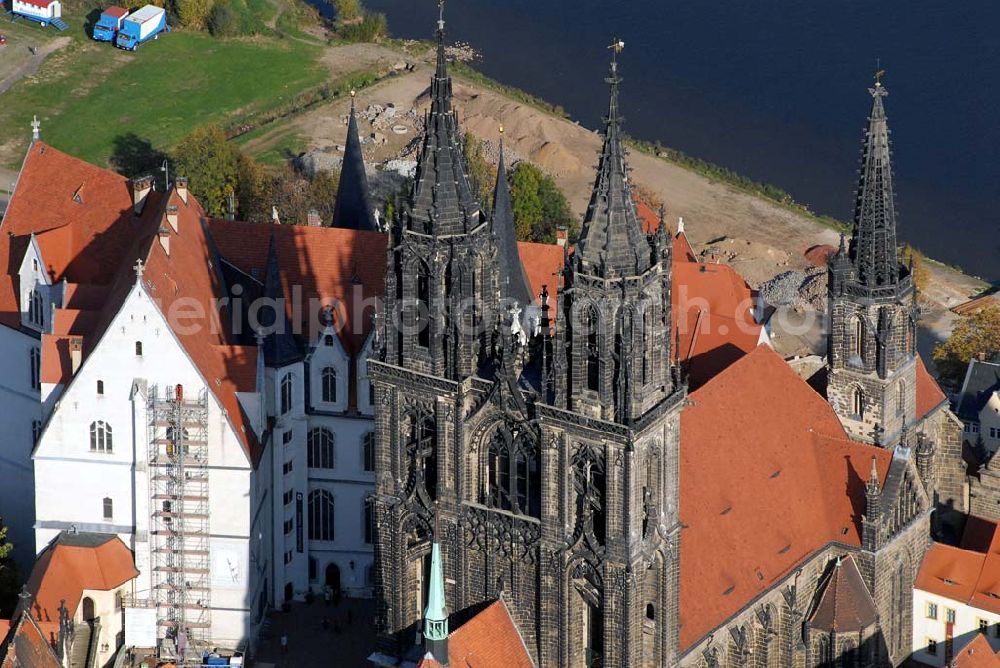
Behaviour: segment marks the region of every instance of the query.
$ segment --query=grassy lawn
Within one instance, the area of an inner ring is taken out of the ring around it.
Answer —
[[[247,117],[278,108],[304,91],[321,85],[327,70],[318,62],[321,48],[294,40],[271,38],[220,41],[204,34],[177,31],[142,46],[134,54],[80,39],[44,64],[38,74],[21,81],[3,96],[6,121],[0,128],[0,144],[3,162],[16,167],[29,139],[28,127],[33,113],[41,118],[43,139],[58,149],[103,166],[113,154],[116,139],[130,134],[149,141],[154,148],[168,148],[196,126],[211,123],[232,125]]]

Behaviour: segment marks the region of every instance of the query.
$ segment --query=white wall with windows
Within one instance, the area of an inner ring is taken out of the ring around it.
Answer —
[[[952,658],[979,633],[986,635],[994,652],[1000,651],[1000,614],[972,606],[967,603],[919,589],[914,589],[913,604],[913,652],[912,659],[922,664],[943,668],[945,664],[947,639],[950,633],[952,640],[951,654]]]
[[[117,534],[134,552],[139,573],[135,594],[138,599],[150,598],[149,487],[145,463],[149,454],[146,407],[148,388],[184,386],[189,395],[207,384],[144,289],[136,284],[104,334],[65,388],[55,388],[58,396],[34,454],[36,523],[35,548],[39,551],[61,531],[70,529]],[[252,634],[250,608],[261,587],[258,571],[250,569],[251,535],[263,543],[270,515],[260,518],[257,512],[261,490],[255,483],[250,461],[222,407],[209,392],[208,442],[212,636],[220,646],[230,646]]]

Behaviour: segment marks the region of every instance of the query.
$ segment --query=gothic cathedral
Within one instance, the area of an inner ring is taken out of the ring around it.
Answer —
[[[376,356],[368,362],[376,399],[377,592],[379,624],[389,650],[400,656],[414,644],[429,591],[432,543],[439,543],[447,608],[458,612],[502,595],[538,665],[675,665],[678,644],[679,464],[679,416],[687,390],[671,354],[670,328],[671,240],[663,225],[651,236],[642,230],[631,192],[618,104],[619,74],[613,58],[603,150],[577,250],[553,280],[554,300],[547,286],[532,296],[517,251],[502,158],[493,215],[483,213],[467,173],[444,50],[444,24],[441,20],[426,132],[414,185],[391,223],[385,304]]]

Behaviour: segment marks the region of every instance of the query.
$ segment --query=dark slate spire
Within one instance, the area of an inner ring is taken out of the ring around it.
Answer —
[[[604,142],[596,179],[577,249],[577,254],[584,272],[630,276],[642,274],[650,267],[650,248],[642,229],[631,193],[625,151],[622,141],[618,97],[620,79],[617,68],[617,55],[624,46],[623,42],[617,41],[610,47],[613,53],[610,76],[606,79],[611,88],[609,113],[606,119]]]
[[[355,111],[355,92],[351,91],[351,105],[345,150],[332,224],[335,227],[377,231],[378,227],[373,215]]]
[[[271,367],[281,367],[300,359],[301,355],[292,333],[291,327],[284,308],[285,299],[280,277],[275,235],[272,229],[268,250],[264,289],[264,296],[273,306],[259,309],[259,325],[264,335],[263,348],[266,364]]]
[[[868,90],[874,99],[863,149],[861,173],[857,194],[853,231],[850,247],[850,257],[856,269],[858,282],[868,288],[888,287],[897,284],[901,274],[896,249],[896,221],[890,157],[889,134],[883,100],[888,93],[880,81],[878,73],[874,86]]]
[[[515,232],[515,223],[510,192],[506,176],[502,137],[503,129],[501,128],[500,154],[494,198],[492,229],[495,236],[498,250],[497,257],[499,265],[502,299],[515,300],[523,306],[530,306],[534,301],[530,285],[519,254]]]
[[[452,108],[452,82],[447,70],[444,37],[443,0],[439,0],[440,15],[437,32],[437,66],[431,85],[431,107],[426,119],[426,128],[416,176],[409,203],[409,227],[415,231],[439,236],[470,232],[484,221],[467,174],[457,118]]]

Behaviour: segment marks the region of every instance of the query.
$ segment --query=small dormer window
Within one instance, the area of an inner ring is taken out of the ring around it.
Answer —
[[[142,342],[140,341],[136,341],[135,344],[135,355],[138,356],[142,356],[143,353],[142,348]]]
[[[97,394],[99,395],[103,395],[104,393],[104,385],[103,380],[97,380],[96,382],[96,386]]]
[[[28,319],[30,323],[41,328],[44,321],[44,303],[40,292],[36,289],[32,289],[28,296]]]
[[[334,346],[334,340],[332,335],[328,334],[324,337],[324,345],[330,347]]]
[[[329,403],[335,403],[337,400],[337,377],[336,370],[332,367],[326,367],[321,371],[322,389],[322,401]]]
[[[32,265],[33,271],[37,272],[39,268],[38,262],[37,258],[32,258]]]

